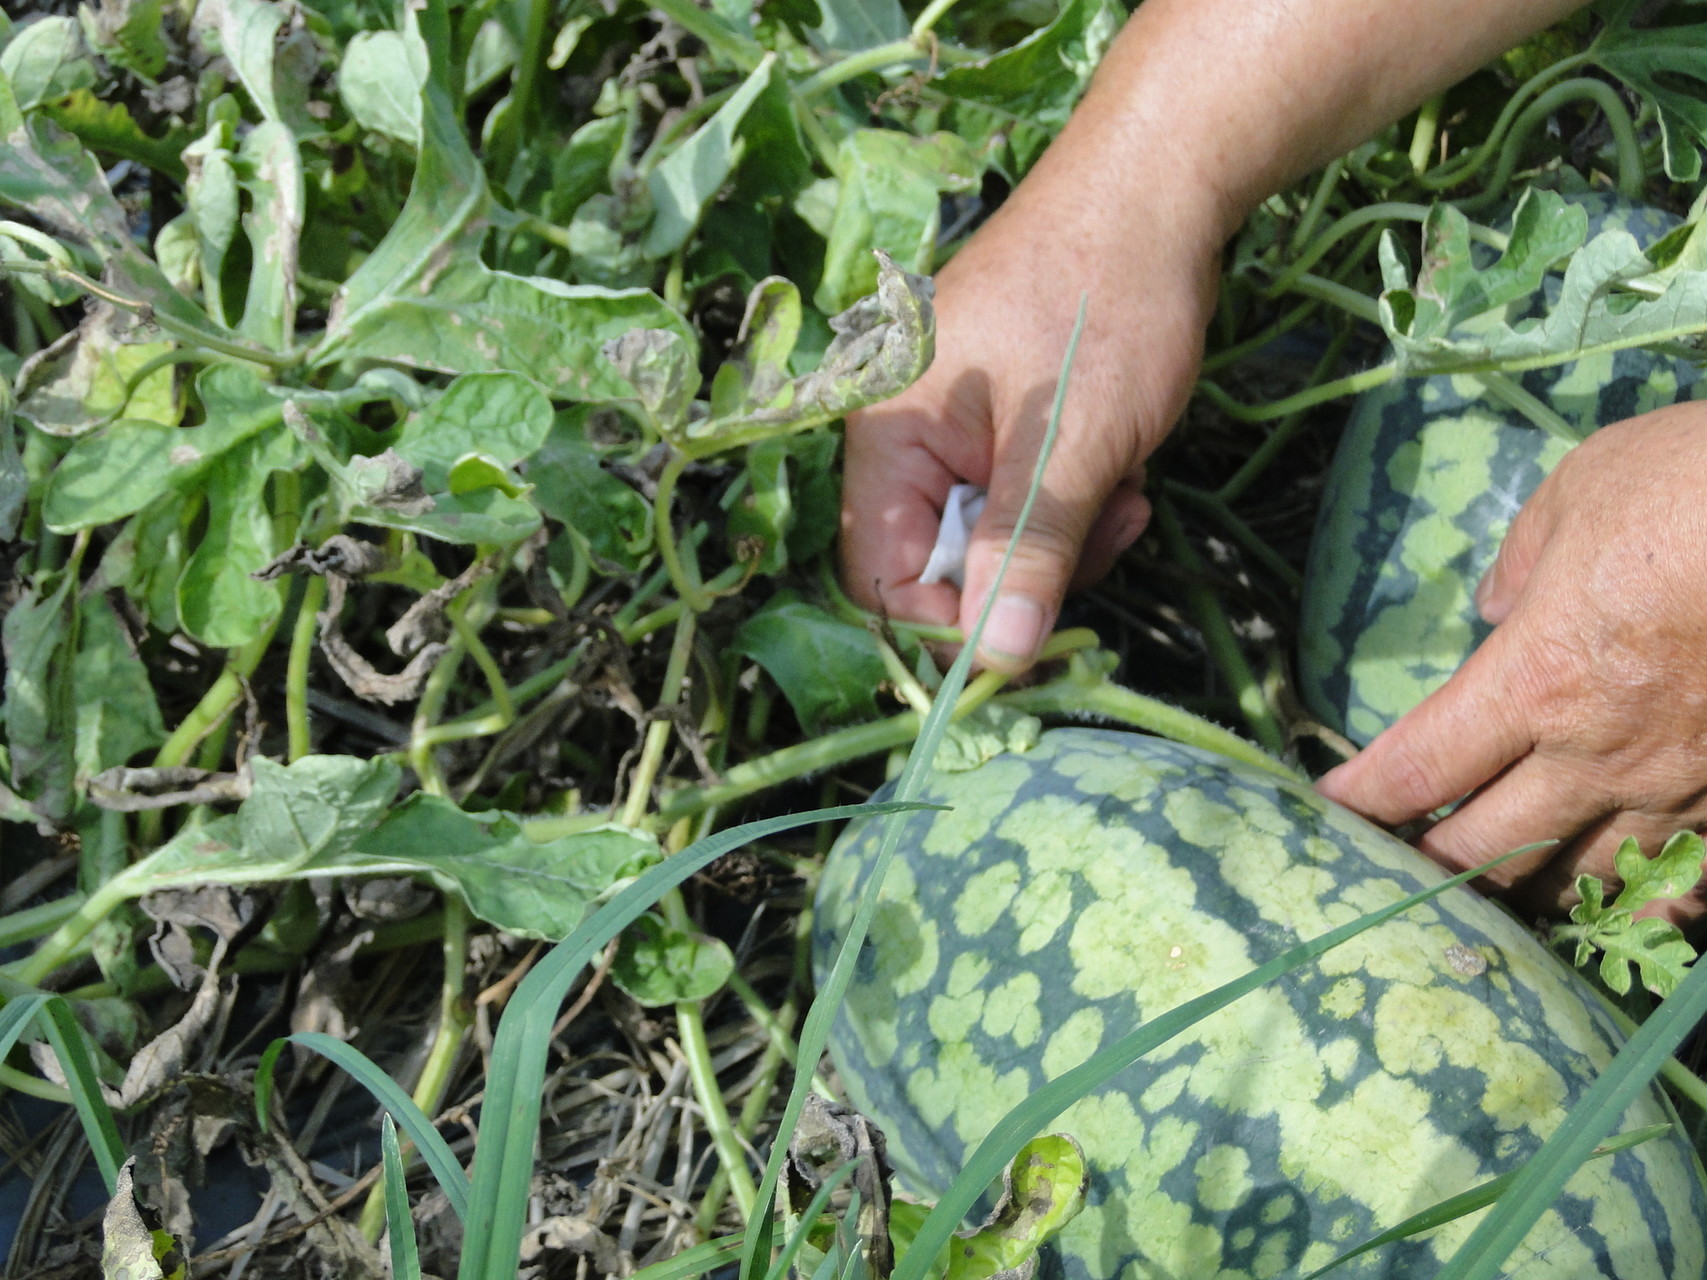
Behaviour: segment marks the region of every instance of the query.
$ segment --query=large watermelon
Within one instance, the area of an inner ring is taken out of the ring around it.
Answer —
[[[1303,600],[1299,671],[1303,700],[1323,722],[1362,746],[1446,680],[1490,631],[1474,607],[1473,591],[1493,560],[1515,513],[1569,447],[1516,412],[1486,397],[1481,384],[1471,377],[1439,376],[1391,382],[1359,399],[1333,462],[1310,553]],[[1524,373],[1521,384],[1584,433],[1693,395],[1700,372],[1687,361],[1638,350],[1596,354],[1569,365]],[[1572,197],[1589,211],[1589,235],[1622,228],[1646,246],[1677,224],[1668,214],[1603,195]]]
[[[1442,873],[1406,845],[1295,783],[1177,744],[1108,730],[1053,730],[1025,755],[1003,754],[968,772],[935,775],[922,798],[953,810],[911,815],[830,1048],[852,1102],[881,1126],[904,1184],[934,1198],[997,1119],[1042,1084],[1140,1024],[1305,940],[1439,880]],[[1051,1126],[1081,1142],[1094,1169],[1088,1208],[1059,1238],[1046,1269],[1082,1280],[1232,1280],[1300,1275],[1422,1209],[1512,1168],[1537,1149],[1614,1053],[1620,1038],[1584,984],[1497,906],[1462,887],[1373,930],[1211,1017],[1075,1105]],[[1707,1200],[1693,1149],[1675,1133],[1585,1165],[1508,1265],[1523,1280],[1701,1280],[1707,1273]],[[817,964],[826,965],[874,857],[879,829],[854,826],[830,854],[818,899]],[[1359,1259],[1339,1275],[1427,1280],[1475,1224],[1473,1218]],[[1656,1090],[1630,1107],[1624,1129],[1664,1122],[1672,1113]]]

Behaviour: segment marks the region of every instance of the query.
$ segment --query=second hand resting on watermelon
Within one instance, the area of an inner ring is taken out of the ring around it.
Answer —
[[[1073,119],[1012,195],[938,276],[936,362],[904,395],[849,419],[841,566],[850,593],[901,618],[971,627],[1019,514],[1048,415],[1060,360],[1082,293],[1091,298],[1056,450],[979,652],[984,665],[1016,671],[1029,666],[1069,587],[1094,581],[1146,527],[1143,464],[1181,412],[1195,378],[1224,244],[1258,203],[1576,7],[1568,0],[1391,0],[1145,0],[1115,42]],[[1651,844],[1678,827],[1707,824],[1707,682],[1707,547],[1698,480],[1707,470],[1707,409],[1683,406],[1601,431],[1574,452],[1523,508],[1481,599],[1495,633],[1445,686],[1320,784],[1326,794],[1384,824],[1407,822],[1470,794],[1471,798],[1418,844],[1454,870],[1475,865],[1524,842],[1556,838],[1563,843],[1505,866],[1489,879],[1543,907],[1559,905],[1579,871],[1612,878],[1612,851],[1626,834]],[[919,582],[950,485],[965,479],[991,493],[968,546],[964,588]],[[1671,907],[1678,920],[1700,915],[1707,905],[1695,897]]]

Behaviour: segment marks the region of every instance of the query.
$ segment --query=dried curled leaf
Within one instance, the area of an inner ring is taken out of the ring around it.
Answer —
[[[325,608],[317,615],[322,650],[338,675],[358,697],[391,705],[417,697],[433,667],[449,646],[441,642],[428,643],[419,648],[403,671],[393,674],[381,673],[349,643],[342,633],[339,621],[348,588],[348,580],[330,573]]]
[[[660,329],[634,329],[603,345],[602,354],[636,391],[638,405],[658,435],[671,438],[686,424],[700,380],[694,345],[677,331]]]
[[[786,374],[800,329],[801,306],[796,286],[775,276],[760,282],[752,292],[737,347],[714,381],[708,415],[690,422],[673,440],[689,457],[702,457],[827,423],[863,407],[893,397],[921,376],[934,356],[933,284],[928,278],[907,272],[879,249],[879,289],[829,321],[835,335],[814,372],[790,379]],[[680,356],[658,339],[630,334],[606,356],[627,362],[624,374],[643,406],[649,396],[662,407],[665,386],[676,387],[688,375],[668,372]],[[671,429],[657,418],[666,437]]]
[[[779,1182],[779,1197],[790,1214],[806,1211],[815,1192],[834,1171],[851,1161],[859,1161],[852,1178],[859,1202],[858,1231],[865,1243],[870,1274],[883,1280],[893,1271],[894,1251],[889,1228],[891,1172],[882,1131],[851,1108],[809,1093],[794,1131]]]
[[[144,1219],[134,1194],[133,1175],[135,1160],[133,1156],[120,1169],[116,1188],[104,1215],[101,1266],[103,1280],[178,1280],[186,1274],[184,1262],[175,1240],[164,1231],[151,1230]]]

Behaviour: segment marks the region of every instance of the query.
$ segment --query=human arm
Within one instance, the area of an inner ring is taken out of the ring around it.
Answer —
[[[986,665],[1021,670],[1049,630],[1070,581],[1094,579],[1145,527],[1142,466],[1180,413],[1196,375],[1204,327],[1212,311],[1221,247],[1257,203],[1576,6],[1569,0],[1391,0],[1146,0],[1116,40],[1073,119],[1010,198],[939,275],[937,359],[908,393],[850,418],[843,507],[842,576],[854,598],[904,619],[971,626],[1010,536],[1033,469],[1066,340],[1083,292],[1090,304],[1056,450],[980,654]],[[964,590],[918,583],[948,487],[961,478],[988,486],[991,497],[969,546]]]

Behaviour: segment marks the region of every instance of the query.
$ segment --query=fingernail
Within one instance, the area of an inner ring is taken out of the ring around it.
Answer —
[[[1015,595],[999,596],[992,608],[980,644],[980,652],[991,658],[1024,663],[1033,659],[1041,643],[1044,624],[1044,610],[1035,600]]]

